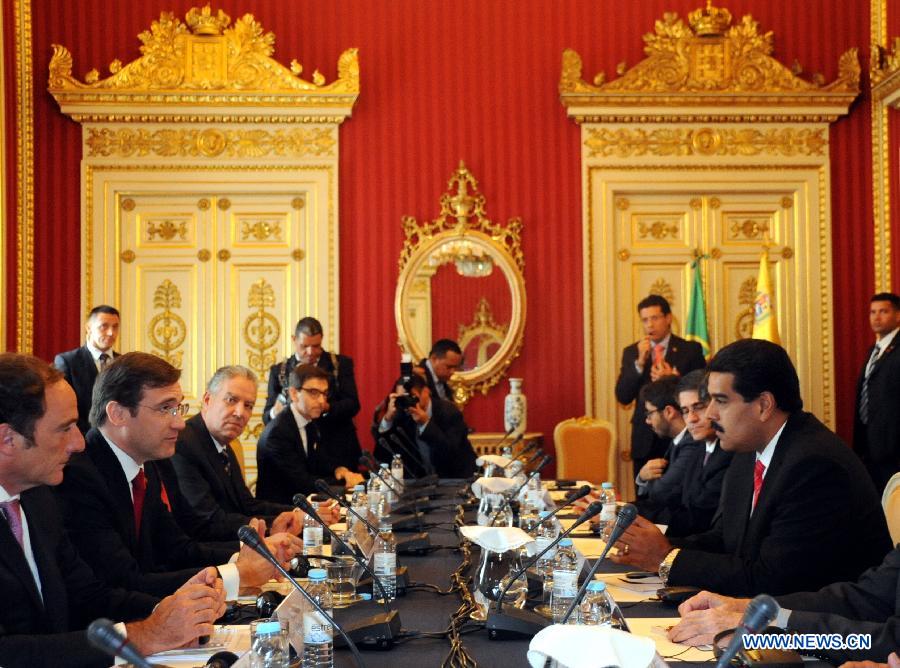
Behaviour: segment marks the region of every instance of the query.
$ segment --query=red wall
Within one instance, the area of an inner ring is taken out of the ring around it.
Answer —
[[[295,57],[309,73],[318,67],[331,81],[339,53],[347,47],[360,47],[362,94],[353,115],[341,128],[341,350],[355,357],[363,407],[360,433],[387,382],[396,375],[397,356],[393,304],[403,214],[429,219],[437,213],[437,198],[461,158],[479,181],[492,219],[523,218],[528,312],[525,347],[509,374],[525,377],[531,428],[550,433],[556,420],[583,413],[582,224],[578,129],[557,100],[561,50],[571,46],[583,56],[587,77],[602,69],[611,76],[620,60],[633,65],[642,55],[642,36],[665,11],[678,11],[683,17],[703,0],[557,0],[293,0],[222,0],[213,4],[233,17],[250,10],[265,29],[276,33],[276,58],[285,64]],[[103,73],[115,57],[127,62],[139,56],[137,37],[164,8],[181,17],[197,1],[34,0],[36,226],[34,351],[45,358],[79,343],[81,329],[79,307],[79,125],[61,115],[45,88],[51,42],[66,45],[73,53],[76,77],[95,67]],[[870,334],[863,314],[873,285],[869,107],[866,97],[832,128],[835,334],[839,432],[848,437],[852,421],[853,381]],[[834,79],[840,53],[859,45],[865,72],[868,64],[869,2],[732,0],[726,3],[736,20],[751,12],[765,31],[774,31],[777,58]],[[466,417],[479,430],[500,429],[503,387],[471,402]],[[601,372],[613,383],[615,368]]]

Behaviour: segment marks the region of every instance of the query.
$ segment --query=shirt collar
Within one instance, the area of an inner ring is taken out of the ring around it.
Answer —
[[[879,347],[879,356],[883,353],[886,348],[891,344],[896,336],[898,331],[900,331],[900,328],[896,328],[888,334],[882,337],[877,341],[875,345]]]
[[[112,350],[105,351],[101,351],[88,341],[85,346],[91,354],[95,362],[99,362],[99,356],[105,352],[111,360],[113,356]]]
[[[19,500],[20,496],[19,494],[11,495],[0,485],[0,503],[17,500]]]
[[[688,429],[686,425],[679,434],[672,440],[675,445],[680,445],[685,439]]]
[[[312,421],[303,416],[294,406],[293,402],[290,403],[290,409],[293,415],[300,430],[302,431],[306,428],[304,427]]]
[[[786,420],[777,431],[761,453],[757,453],[756,460],[761,462],[765,467],[764,476],[768,471],[772,459],[779,439],[788,421]]]
[[[715,449],[719,439],[714,439],[711,441],[706,441],[705,446],[706,452],[711,454]]]
[[[138,464],[135,460],[118,446],[101,430],[101,433],[119,462],[128,482],[131,483],[138,474],[144,467]]]
[[[671,332],[665,336],[661,341],[657,342],[651,342],[651,346],[654,348],[657,346],[661,345],[665,351],[667,351],[671,337]]]

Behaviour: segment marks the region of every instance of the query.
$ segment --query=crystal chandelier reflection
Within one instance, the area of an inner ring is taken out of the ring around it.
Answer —
[[[430,263],[435,268],[451,262],[455,265],[458,274],[465,277],[475,278],[489,276],[494,269],[493,261],[488,250],[466,239],[444,244],[431,254]]]

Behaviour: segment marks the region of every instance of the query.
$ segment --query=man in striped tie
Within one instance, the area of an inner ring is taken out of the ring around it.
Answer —
[[[744,339],[723,347],[709,364],[707,386],[710,402],[706,411],[725,451],[735,453],[724,479],[719,505],[712,527],[708,531],[678,539],[665,537],[656,526],[639,516],[623,535],[620,545],[630,548],[614,560],[658,572],[666,584],[696,586],[732,596],[778,595],[794,591],[811,591],[837,581],[855,580],[865,569],[879,564],[892,547],[879,497],[858,458],[812,414],[803,411],[797,373],[785,349],[766,340]]]
[[[865,464],[879,492],[883,490],[891,476],[900,469],[900,353],[895,351],[898,344],[897,333],[900,328],[900,296],[892,293],[878,293],[871,298],[869,316],[870,325],[876,336],[876,342],[869,350],[863,363],[857,383],[855,420],[854,425],[854,448]]]

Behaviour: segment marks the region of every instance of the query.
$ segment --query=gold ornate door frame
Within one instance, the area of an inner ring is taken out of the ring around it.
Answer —
[[[785,223],[774,230],[775,253],[786,253],[776,270],[782,338],[798,369],[807,406],[833,428],[830,178],[828,125],[846,112],[859,91],[860,69],[855,48],[841,56],[838,79],[830,83],[803,80],[773,58],[771,34],[761,34],[750,15],[733,26],[730,12],[708,5],[689,14],[687,24],[674,14],[666,14],[644,38],[647,57],[609,83],[602,72],[589,83],[582,78],[582,58],[572,50],[563,52],[560,94],[568,115],[581,125],[585,283],[585,399],[587,413],[614,422],[620,435],[620,482],[631,483],[628,445],[630,410],[617,405],[613,393],[622,348],[637,339],[636,298],[651,286],[646,283],[653,271],[670,271],[681,295],[686,297],[693,251],[712,253],[715,240],[729,235],[719,219],[693,217],[689,210],[677,215],[690,232],[651,249],[638,273],[622,272],[619,265],[644,247],[628,234],[615,202],[623,196],[672,193],[673,201],[769,193],[791,199],[790,212],[764,214]],[[724,299],[738,299],[728,275],[746,270],[746,260],[734,257],[733,269],[705,272],[705,289],[714,347],[720,347],[738,336],[725,326]],[[674,314],[683,322],[689,306],[682,297]],[[802,314],[822,314],[814,329]]]
[[[264,394],[266,366],[288,351],[290,328],[299,316],[314,315],[324,323],[327,349],[336,350],[339,342],[338,128],[351,114],[360,90],[357,49],[346,50],[337,61],[338,78],[328,84],[317,70],[309,80],[301,77],[302,66],[294,60],[287,68],[272,58],[275,38],[248,13],[235,20],[208,7],[188,10],[183,22],[166,11],[140,36],[142,56],[131,63],[111,62],[106,79],[93,69],[82,82],[74,78],[71,53],[56,44],[49,68],[49,90],[65,113],[82,124],[82,310],[104,302],[122,306],[124,349],[145,349],[184,366],[185,394],[196,403],[208,378],[219,365],[239,363],[258,369]],[[261,426],[257,414],[243,437],[252,449]]]

